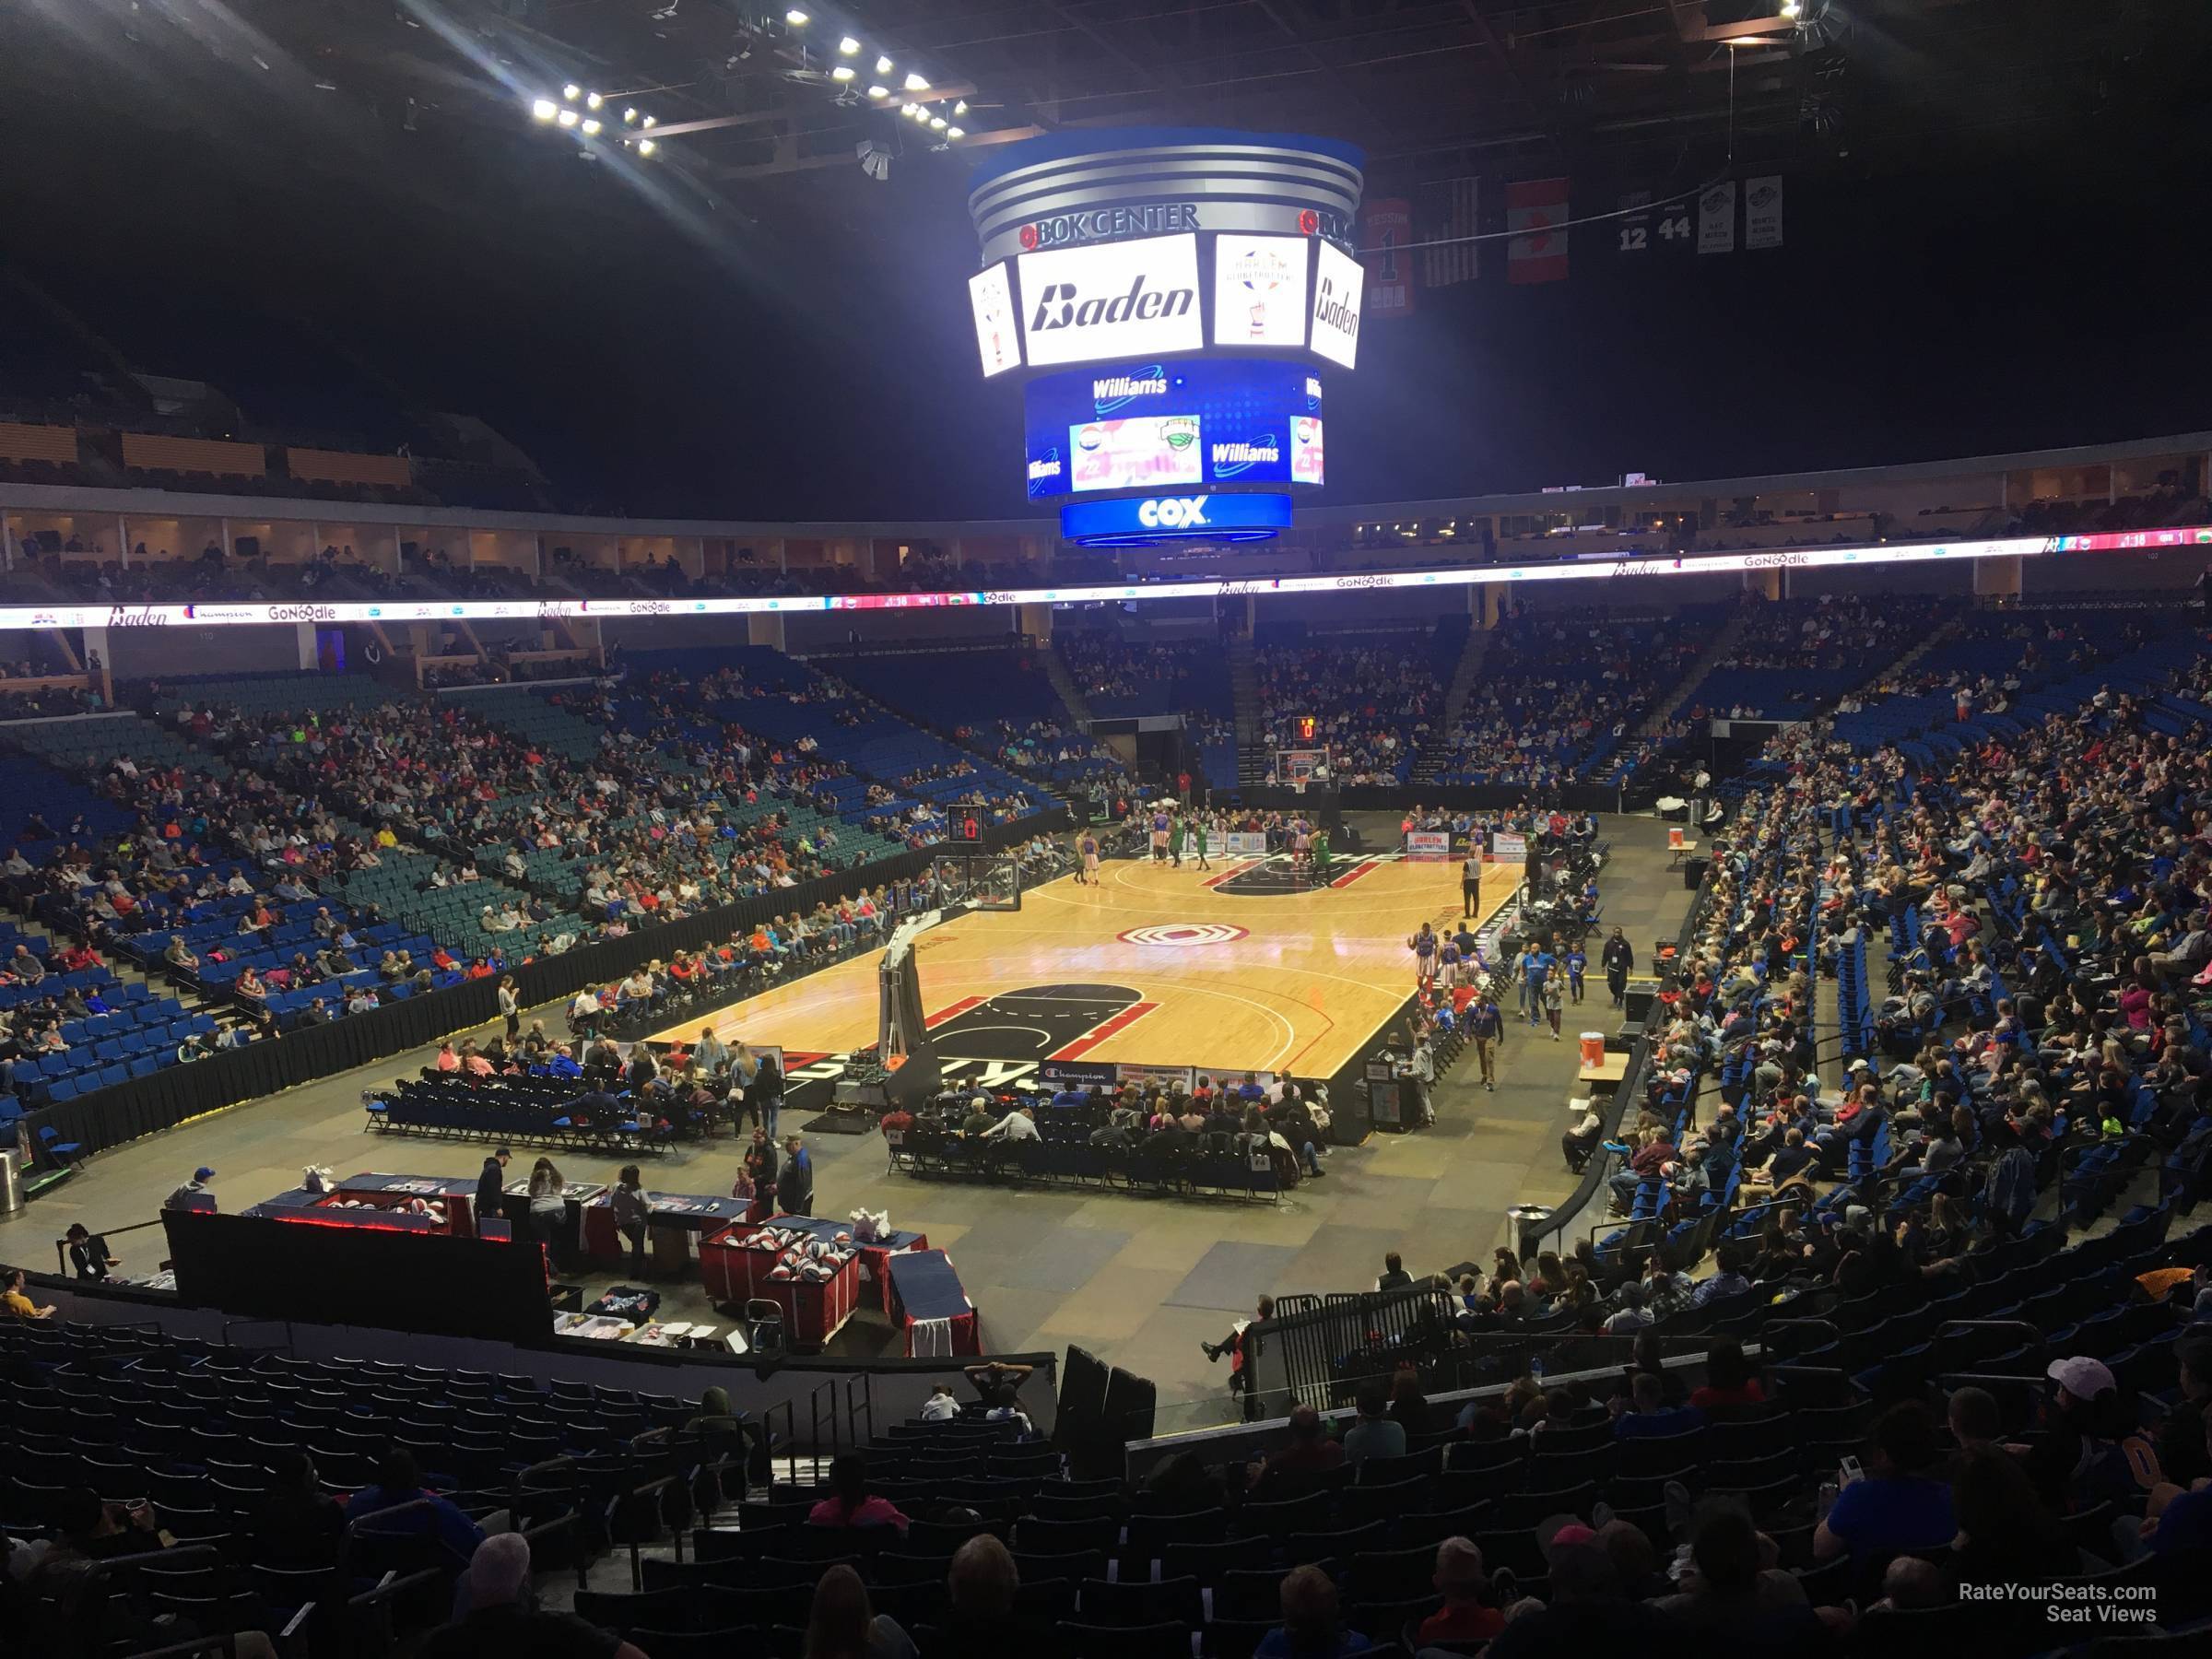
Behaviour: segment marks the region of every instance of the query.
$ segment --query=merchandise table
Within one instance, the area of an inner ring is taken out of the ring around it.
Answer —
[[[771,1301],[782,1310],[787,1347],[794,1350],[817,1350],[826,1346],[853,1314],[858,1302],[861,1262],[858,1254],[851,1255],[831,1277],[823,1281],[770,1277],[780,1258],[778,1253],[750,1249],[740,1241],[759,1231],[759,1225],[742,1223],[701,1238],[700,1244],[701,1277],[717,1306],[738,1306],[754,1300]]]
[[[649,1191],[644,1194],[649,1208],[648,1241],[655,1271],[665,1277],[682,1277],[695,1257],[693,1241],[741,1220],[747,1205],[726,1196],[665,1194]],[[620,1262],[628,1246],[615,1228],[611,1187],[581,1206],[581,1244],[583,1255],[603,1262]]]
[[[860,1284],[875,1287],[871,1301],[888,1316],[893,1312],[889,1262],[895,1254],[929,1249],[925,1234],[894,1230],[888,1236],[870,1241],[849,1241],[860,1253]],[[827,1241],[835,1241],[838,1232],[851,1233],[852,1224],[821,1218],[776,1214],[762,1224],[807,1232]]]
[[[312,1220],[325,1224],[373,1225],[462,1236],[476,1236],[475,1180],[365,1172],[333,1181],[332,1190],[324,1193],[299,1186],[241,1211],[245,1216]],[[417,1197],[440,1205],[446,1210],[444,1221],[408,1211],[406,1206]]]
[[[924,1250],[891,1256],[888,1265],[892,1298],[891,1314],[894,1324],[904,1327],[907,1358],[980,1356],[982,1352],[976,1309],[964,1291],[945,1251]]]

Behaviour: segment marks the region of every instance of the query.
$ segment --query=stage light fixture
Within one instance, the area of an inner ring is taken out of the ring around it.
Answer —
[[[641,156],[650,157],[655,153],[657,147],[654,141],[648,139],[643,139],[639,142],[637,148]]]
[[[552,100],[541,98],[535,100],[532,106],[532,113],[535,119],[543,122],[553,121],[559,112],[559,107]]]
[[[651,130],[657,125],[657,118],[647,114],[641,121],[641,127],[645,130]]]
[[[948,140],[956,140],[964,136],[964,130],[958,126],[947,126],[946,135]]]
[[[596,136],[602,129],[601,123],[595,119],[587,118],[582,122],[581,130],[585,136]]]
[[[626,124],[635,124],[639,118],[639,112],[633,107],[625,109],[623,120]]]
[[[803,10],[794,7],[786,11],[785,21],[791,27],[795,29],[806,27],[810,20],[809,15]]]
[[[912,91],[927,90],[930,83],[919,73],[910,71],[906,76],[903,84],[906,89]]]
[[[881,100],[889,97],[889,89],[879,84],[873,84],[867,89],[867,95],[872,99]]]
[[[834,67],[831,72],[831,78],[839,82],[849,82],[853,79],[855,72],[851,65],[841,65]]]
[[[562,109],[558,112],[558,124],[564,128],[571,128],[577,125],[579,117],[573,110]]]
[[[888,75],[891,73],[894,67],[893,61],[886,55],[879,55],[875,64],[876,72],[880,75]]]
[[[963,99],[956,102],[952,112],[955,116],[965,115],[968,112],[969,107]]]
[[[582,97],[582,88],[574,83],[570,83],[563,88],[563,96],[572,102]]]
[[[837,48],[841,55],[850,56],[857,54],[861,50],[861,42],[848,35],[841,38]]]
[[[586,94],[584,100],[587,108],[594,112],[602,108],[605,100],[602,95],[594,91]]]
[[[933,129],[943,130],[947,128],[947,119],[941,116],[932,117],[929,124]]]

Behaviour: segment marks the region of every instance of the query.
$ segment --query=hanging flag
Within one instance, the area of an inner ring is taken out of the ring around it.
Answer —
[[[1783,180],[1779,175],[1748,179],[1746,187],[1745,246],[1749,249],[1779,247],[1783,244]]]
[[[1394,198],[1374,201],[1365,206],[1361,259],[1368,272],[1365,311],[1368,316],[1406,317],[1413,312],[1413,265],[1408,245],[1413,240],[1411,209],[1407,201]]]
[[[1441,288],[1475,280],[1478,275],[1477,242],[1472,240],[1478,232],[1478,178],[1464,177],[1443,182],[1444,211],[1426,240],[1442,244],[1423,249],[1424,282],[1430,288]]]
[[[1524,284],[1566,280],[1570,271],[1568,232],[1570,181],[1564,177],[1508,183],[1507,189],[1508,276],[1509,283]]]
[[[1701,254],[1732,253],[1735,246],[1735,213],[1736,183],[1728,180],[1704,190],[1699,201],[1698,252]]]

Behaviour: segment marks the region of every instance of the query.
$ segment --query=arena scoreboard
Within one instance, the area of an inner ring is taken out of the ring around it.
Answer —
[[[1032,500],[1062,500],[1063,535],[1087,546],[1265,539],[1289,525],[1295,493],[1325,483],[1324,375],[1357,368],[1364,274],[1352,247],[1365,162],[1357,148],[1325,138],[1204,129],[1140,128],[1056,134],[1004,147],[974,176],[970,203],[982,263],[968,284],[983,376],[1018,375],[1024,381],[1025,492]]]

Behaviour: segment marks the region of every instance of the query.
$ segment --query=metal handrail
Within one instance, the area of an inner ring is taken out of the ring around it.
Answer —
[[[162,1225],[161,1218],[158,1217],[152,1219],[110,1229],[90,1228],[87,1230],[94,1237],[104,1239]],[[57,1276],[66,1277],[68,1272],[66,1238],[57,1238],[54,1241],[57,1257]]]
[[[827,1393],[829,1396],[828,1420],[832,1455],[842,1450],[834,1378],[826,1378],[808,1392],[810,1413],[810,1441],[818,1461],[820,1454],[823,1424],[822,1397]]]

